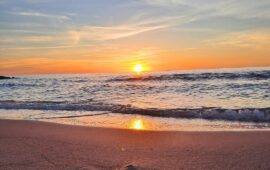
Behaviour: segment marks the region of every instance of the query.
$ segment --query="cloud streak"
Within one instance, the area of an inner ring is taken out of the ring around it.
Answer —
[[[269,50],[270,44],[270,31],[264,30],[257,30],[257,31],[237,32],[229,33],[216,38],[205,41],[206,44],[213,47],[227,47],[232,48],[230,47],[239,48],[245,48],[259,50]]]
[[[190,13],[201,15],[202,13],[206,16],[233,16],[239,18],[265,18],[270,19],[270,12],[268,7],[270,6],[270,1],[268,0],[260,0],[259,2],[255,2],[252,0],[225,0],[227,1],[219,0],[141,0],[143,1],[147,4],[151,5],[155,5],[175,8],[179,7],[183,7],[190,8]]]
[[[51,19],[64,20],[69,20],[71,19],[67,16],[63,15],[53,15],[44,13],[29,11],[31,12],[27,11],[29,12],[20,12],[14,13],[12,14],[21,16],[36,17],[47,18]]]
[[[144,33],[163,30],[173,25],[175,20],[180,17],[176,17],[172,16],[170,17],[166,17],[154,18],[131,20],[119,25],[100,26],[96,25],[87,25],[67,30],[63,32],[55,33],[45,32],[33,35],[29,34],[23,34],[19,36],[7,36],[3,35],[0,41],[2,48],[8,49],[12,49],[12,45],[18,45],[13,49],[25,49],[29,50],[31,49],[52,48],[58,48],[66,47],[79,46],[83,44],[94,44],[98,42],[104,42],[112,40],[117,40],[135,36]],[[42,15],[39,13],[19,13],[19,15],[33,16],[44,17],[50,17],[53,15]],[[25,30],[21,33],[31,33],[28,29],[27,32]],[[37,47],[31,46],[34,42]],[[60,18],[65,18],[64,16]],[[20,33],[18,30],[17,33]]]
[[[77,31],[73,32],[75,35],[76,36],[80,36],[78,37],[82,40],[91,41],[99,41],[112,40],[124,38],[134,36],[143,33],[158,30],[168,27],[168,25],[147,26],[137,26],[122,25],[118,26],[111,26],[107,27],[93,26],[87,26],[83,27]]]

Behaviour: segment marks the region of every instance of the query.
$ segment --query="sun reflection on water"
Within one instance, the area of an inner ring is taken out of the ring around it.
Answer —
[[[131,123],[130,128],[133,129],[137,130],[141,130],[145,129],[143,120],[141,119],[135,119],[131,121]]]

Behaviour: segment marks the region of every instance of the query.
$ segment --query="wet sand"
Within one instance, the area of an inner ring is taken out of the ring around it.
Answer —
[[[41,169],[79,170],[94,169],[125,169],[129,165],[142,169],[270,169],[270,131],[250,132],[158,132],[127,130],[95,128],[29,121],[0,120],[0,169]]]

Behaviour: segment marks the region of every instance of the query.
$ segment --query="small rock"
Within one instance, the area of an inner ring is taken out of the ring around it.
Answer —
[[[133,165],[129,164],[131,165],[128,165],[121,169],[124,170],[138,170],[138,168],[137,168]]]

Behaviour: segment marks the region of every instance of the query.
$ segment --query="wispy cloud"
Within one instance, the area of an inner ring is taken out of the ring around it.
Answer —
[[[270,6],[270,1],[268,0],[261,0],[257,2],[255,2],[252,0],[225,0],[227,1],[219,0],[166,0],[141,0],[150,5],[154,5],[170,7],[176,8],[180,6],[184,7],[189,8],[191,13],[201,15],[202,13],[206,16],[233,16],[239,18],[266,18],[270,19],[270,12],[268,7]]]
[[[72,32],[74,36],[78,36],[81,40],[102,41],[107,40],[112,40],[124,38],[129,37],[146,32],[148,32],[162,29],[168,27],[168,25],[147,26],[139,26],[121,25],[119,26],[110,26],[106,27],[96,26],[85,26],[80,29],[77,31],[70,32],[72,35]]]
[[[48,18],[50,19],[65,20],[69,20],[71,19],[67,16],[63,15],[54,15],[43,13],[31,11],[26,11],[28,12],[17,12],[12,14],[23,16],[36,17]]]
[[[230,33],[205,41],[206,44],[213,47],[229,47],[244,48],[260,50],[269,50],[270,44],[270,31],[264,30],[258,30],[256,31],[236,32]]]
[[[31,49],[42,48],[44,45],[44,48],[49,48],[75,46],[81,45],[86,43],[91,44],[102,41],[103,42],[110,40],[116,40],[134,36],[144,33],[148,32],[161,30],[166,28],[170,26],[170,22],[165,22],[173,18],[165,18],[167,19],[162,18],[162,19],[147,20],[143,21],[143,20],[136,22],[127,23],[119,25],[111,26],[105,26],[87,25],[83,26],[73,29],[69,29],[63,32],[55,33],[48,33],[44,32],[43,34],[36,35],[32,35],[10,36],[2,36],[0,43],[3,46],[1,47],[6,49],[13,45],[19,44],[20,47],[14,47],[17,49]],[[39,47],[33,47],[29,48],[28,45],[32,45],[34,43]]]

